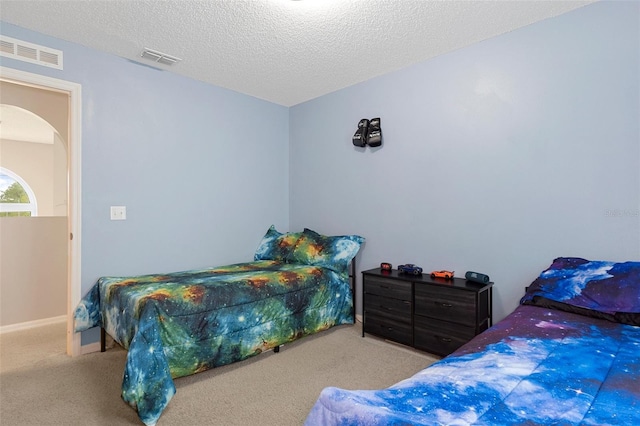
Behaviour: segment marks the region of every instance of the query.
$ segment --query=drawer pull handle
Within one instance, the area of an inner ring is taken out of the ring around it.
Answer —
[[[447,342],[448,343],[452,341],[452,340],[453,339],[449,338],[440,337],[439,339],[444,342]]]
[[[440,303],[441,306],[446,308],[450,308],[454,306],[453,305],[448,303]]]

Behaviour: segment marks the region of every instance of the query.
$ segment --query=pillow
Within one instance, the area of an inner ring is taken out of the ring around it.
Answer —
[[[640,325],[640,262],[627,262],[589,261],[584,258],[556,258],[551,265],[541,273],[528,289],[526,294],[521,300],[522,304],[538,305],[600,318],[604,318],[612,321],[634,325]]]
[[[330,236],[321,235],[312,230],[305,228],[297,243],[289,262],[325,267],[333,270],[339,273],[347,272],[349,263],[357,254],[365,238],[356,235]]]
[[[263,260],[272,260],[285,262],[290,258],[292,253],[301,234],[300,232],[294,233],[281,233],[275,229],[273,224],[268,230],[256,250],[254,257],[254,261]]]

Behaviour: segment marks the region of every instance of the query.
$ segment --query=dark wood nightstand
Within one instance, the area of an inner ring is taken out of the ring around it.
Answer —
[[[492,325],[492,282],[484,284],[473,282],[460,278],[449,280],[438,278],[432,279],[429,274],[417,275],[399,274],[396,269],[389,272],[376,268],[363,272],[363,338],[365,332],[442,356],[446,356]]]

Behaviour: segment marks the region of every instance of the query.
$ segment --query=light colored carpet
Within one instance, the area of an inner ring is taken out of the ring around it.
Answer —
[[[324,387],[335,386],[350,389],[373,389],[386,387],[412,375],[434,362],[436,357],[369,336],[361,338],[361,324],[337,327],[283,346],[279,353],[268,352],[238,363],[175,380],[177,392],[158,422],[158,426],[219,425],[301,425]],[[117,346],[104,353],[95,353],[74,358],[65,355],[65,323],[24,331],[6,333],[0,336],[0,425],[142,425],[135,412],[119,397],[126,352]]]

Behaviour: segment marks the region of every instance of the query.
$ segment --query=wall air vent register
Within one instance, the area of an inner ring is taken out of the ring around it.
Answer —
[[[31,43],[16,39],[2,35],[0,38],[0,56],[6,57],[22,61],[36,64],[61,70],[63,69],[63,53],[62,51]]]

